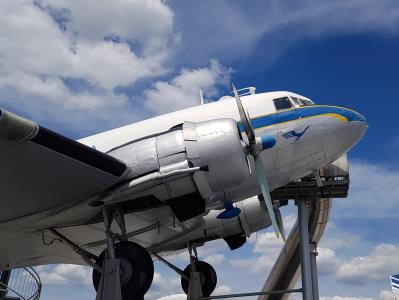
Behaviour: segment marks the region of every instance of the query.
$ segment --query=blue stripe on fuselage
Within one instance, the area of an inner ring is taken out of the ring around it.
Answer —
[[[304,118],[315,117],[321,115],[330,114],[334,114],[339,115],[345,118],[349,121],[359,121],[366,122],[365,118],[359,113],[355,111],[348,109],[340,107],[332,106],[314,105],[316,106],[311,106],[291,109],[267,115],[256,117],[251,119],[251,123],[255,130],[257,129],[282,123]],[[240,121],[238,124],[240,131],[245,131]]]

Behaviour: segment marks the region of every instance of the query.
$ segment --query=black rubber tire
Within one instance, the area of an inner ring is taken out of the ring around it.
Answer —
[[[203,261],[199,261],[195,262],[196,270],[200,273],[202,293],[204,297],[209,297],[215,289],[217,284],[217,275],[215,269],[209,264]],[[189,281],[182,277],[181,278],[181,285],[184,292],[188,294],[189,285]],[[190,277],[190,270],[191,266],[189,264],[184,270],[184,274],[188,277]]]
[[[122,297],[124,300],[141,299],[149,289],[153,281],[154,269],[154,265],[150,254],[141,246],[132,242],[122,242],[115,244],[115,252],[116,258],[125,258],[131,265],[133,270],[132,275],[129,281],[122,285]],[[101,273],[94,269],[93,268],[92,279],[94,288],[97,292],[101,277]],[[97,262],[98,266],[102,266],[105,256],[106,249],[100,255]]]

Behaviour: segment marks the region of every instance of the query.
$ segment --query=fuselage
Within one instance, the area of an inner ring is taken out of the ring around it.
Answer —
[[[269,185],[271,190],[303,177],[337,159],[352,148],[359,141],[366,131],[367,126],[365,118],[356,111],[342,107],[323,105],[316,105],[307,98],[294,93],[282,91],[256,94],[242,97],[242,102],[249,115],[257,137],[269,135],[276,137],[277,142],[275,147],[262,151],[261,156],[267,172]],[[152,135],[169,130],[172,127],[185,121],[198,122],[215,119],[228,118],[236,120],[241,131],[243,130],[234,97],[225,96],[219,101],[198,106],[163,115],[82,139],[80,142],[105,152],[124,144]],[[259,194],[258,186],[253,179],[226,192],[232,201],[238,201]]]

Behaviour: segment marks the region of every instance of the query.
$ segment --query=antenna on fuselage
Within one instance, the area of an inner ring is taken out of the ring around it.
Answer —
[[[204,101],[202,89],[200,89],[200,102],[202,106],[204,103]]]

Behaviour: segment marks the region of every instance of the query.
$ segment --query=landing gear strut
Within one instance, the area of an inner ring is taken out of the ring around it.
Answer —
[[[141,299],[150,287],[153,279],[154,269],[152,258],[144,248],[137,244],[132,242],[121,242],[114,245],[115,255],[116,259],[119,259],[120,268],[120,282],[122,299]],[[92,278],[94,287],[97,292],[101,279],[101,273],[96,270],[93,270]],[[97,264],[102,267],[107,254],[107,250],[104,250],[98,258]]]
[[[187,300],[194,300],[199,299],[202,297],[208,297],[212,294],[216,287],[217,283],[217,276],[215,271],[213,267],[209,264],[203,261],[199,261],[196,249],[191,243],[188,243],[188,248],[190,256],[190,263],[183,271],[154,252],[153,255],[181,276],[181,285],[183,290],[187,295]]]
[[[128,241],[127,236],[123,210],[119,207],[110,206],[102,208],[105,230],[107,247],[98,257],[84,249],[53,228],[48,229],[56,238],[74,251],[89,265],[93,267],[93,275],[92,273],[93,285],[97,292],[96,300],[141,300],[150,287],[153,279],[154,271],[154,267],[152,259],[149,253],[144,248],[137,244]],[[115,220],[120,230],[121,234],[116,234],[111,231],[111,224]],[[114,243],[118,240],[120,242]]]
[[[203,261],[198,261],[198,259],[195,263],[195,272],[199,273],[201,288],[202,296],[209,297],[215,289],[217,284],[217,275],[213,267],[209,264]],[[181,285],[183,290],[187,295],[189,292],[189,288],[190,282],[182,276],[181,281]],[[190,263],[185,269],[184,272],[190,279],[190,274],[192,271],[192,267]]]
[[[112,207],[103,207],[103,214],[107,247],[96,260],[96,264],[102,268],[101,272],[98,270],[94,269],[92,274],[93,284],[97,292],[96,300],[131,300],[142,299],[150,287],[153,279],[154,271],[154,267],[152,259],[149,253],[142,247],[135,243],[127,241],[126,234],[126,230],[123,212],[120,209]],[[121,236],[114,233],[110,229],[113,220],[116,220],[121,232]],[[117,238],[121,242],[114,243]]]
[[[215,271],[213,267],[209,264],[203,261],[199,261],[197,251],[195,246],[188,242],[188,247],[190,258],[190,263],[183,272],[185,276],[182,276],[181,281],[181,285],[184,292],[188,295],[187,299],[190,300],[197,299],[204,296],[206,297],[210,296],[215,289],[217,284],[217,276]]]

